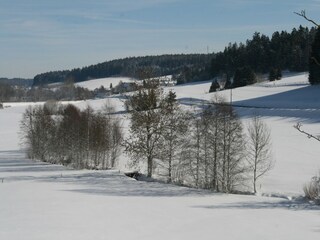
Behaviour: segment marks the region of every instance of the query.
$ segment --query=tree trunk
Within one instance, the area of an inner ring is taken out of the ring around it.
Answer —
[[[152,177],[153,161],[152,156],[149,155],[147,159],[147,166],[148,164],[147,169],[147,176],[151,178]]]
[[[253,181],[254,193],[258,192],[256,191],[256,187],[257,173],[257,159],[255,159],[254,166],[254,172]]]

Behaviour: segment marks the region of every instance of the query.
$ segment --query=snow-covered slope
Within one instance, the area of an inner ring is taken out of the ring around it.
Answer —
[[[93,90],[102,86],[103,86],[107,89],[110,89],[110,83],[114,87],[119,84],[120,81],[125,82],[131,82],[135,81],[134,79],[126,77],[113,77],[111,78],[105,78],[90,80],[82,82],[76,83],[76,85],[82,87],[90,89],[88,90]]]
[[[7,104],[5,109],[0,109],[0,239],[16,240],[21,239],[39,240],[64,239],[192,239],[243,239],[247,240],[264,239],[317,239],[320,235],[319,208],[300,201],[274,197],[215,194],[209,192],[158,183],[139,182],[125,177],[117,171],[75,171],[61,166],[29,161],[19,147],[18,129],[22,113],[29,104],[25,103]],[[301,122],[304,129],[316,134],[320,134],[320,103],[317,98],[320,94],[320,87],[307,85],[307,75],[302,74],[271,83],[262,83],[232,90],[232,99],[245,126],[254,112],[260,114],[271,129],[273,144],[273,154],[276,161],[275,167],[260,183],[259,191],[265,195],[276,193],[283,196],[302,195],[302,185],[320,169],[320,152],[319,143],[305,137],[293,128],[294,123]],[[166,88],[176,90],[179,101],[186,107],[196,106],[215,97],[215,93],[208,93],[211,82],[205,82]],[[73,102],[80,107],[91,106],[96,109],[101,108],[106,100]],[[120,96],[113,96],[109,98],[119,114],[123,113],[123,103]],[[230,90],[217,93],[229,100]],[[125,166],[126,159],[122,157],[120,166]],[[96,86],[100,87],[102,83],[97,81]],[[107,88],[111,83],[106,79]]]

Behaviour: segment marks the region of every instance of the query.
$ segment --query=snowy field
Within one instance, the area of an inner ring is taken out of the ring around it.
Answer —
[[[114,77],[110,78],[104,78],[87,81],[76,83],[76,85],[84,88],[88,88],[89,90],[93,90],[102,86],[107,89],[110,89],[110,83],[114,87],[120,83],[121,82],[132,82],[136,81],[132,78],[124,77]]]
[[[273,83],[264,83],[232,90],[232,99],[245,125],[253,113],[259,113],[271,129],[275,167],[259,184],[259,196],[216,194],[205,191],[157,183],[139,182],[126,177],[119,171],[77,171],[61,166],[29,161],[20,149],[18,133],[21,116],[28,104],[24,103],[5,104],[6,108],[0,111],[0,239],[9,240],[45,240],[119,239],[231,239],[255,240],[260,239],[318,239],[320,235],[320,208],[303,201],[298,197],[303,194],[302,187],[320,168],[320,143],[307,138],[296,131],[292,126],[301,121],[304,129],[316,134],[320,134],[320,103],[318,99],[320,88],[308,86],[306,74],[296,75]],[[215,97],[213,93],[208,93],[210,82],[172,87],[184,107],[195,107]],[[103,106],[104,100],[74,102],[79,107],[91,106],[97,109]],[[115,105],[117,113],[123,113],[123,103],[120,97],[114,96],[109,99]],[[230,90],[217,93],[229,100]],[[120,167],[125,165],[126,157],[122,157]],[[84,84],[90,85],[90,80]]]

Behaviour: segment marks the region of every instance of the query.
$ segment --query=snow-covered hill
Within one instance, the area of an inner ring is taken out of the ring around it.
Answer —
[[[0,111],[0,239],[16,240],[21,239],[39,240],[64,239],[192,239],[293,239],[317,239],[320,235],[319,208],[297,200],[290,200],[290,196],[302,195],[302,187],[320,168],[320,150],[319,143],[305,137],[293,128],[294,123],[301,122],[304,129],[315,134],[320,134],[320,102],[317,98],[320,94],[320,87],[307,85],[307,74],[301,74],[271,83],[262,83],[232,90],[232,100],[245,126],[255,112],[261,115],[271,129],[273,144],[273,154],[276,161],[275,167],[266,177],[261,180],[259,190],[265,196],[252,196],[217,194],[204,191],[157,183],[140,182],[127,178],[117,171],[91,171],[87,170],[77,171],[60,166],[30,161],[20,149],[18,136],[19,124],[22,114],[29,104],[25,103],[4,103],[5,108]],[[189,84],[167,88],[176,91],[179,101],[184,107],[197,106],[213,98],[218,94],[230,100],[231,90],[222,91],[218,93],[208,93],[211,82]],[[74,102],[79,107],[91,106],[97,109],[101,108],[106,100],[98,100]],[[123,102],[120,96],[112,96],[109,99],[120,115],[123,111]],[[109,86],[112,78],[85,83],[94,88],[104,85]],[[268,195],[288,196],[286,198],[266,197]],[[120,166],[125,167],[126,158],[122,158]]]

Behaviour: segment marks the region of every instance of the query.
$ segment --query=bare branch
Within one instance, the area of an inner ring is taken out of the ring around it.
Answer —
[[[295,128],[300,132],[304,134],[309,138],[312,138],[318,141],[320,141],[320,136],[316,136],[309,133],[301,129],[302,125],[301,123],[296,123],[298,124],[294,125],[294,129]]]
[[[296,12],[294,12],[295,14],[302,17],[308,21],[312,23],[319,28],[320,26],[320,25],[313,20],[307,17],[306,15],[306,11],[304,10],[303,9],[300,13]]]

